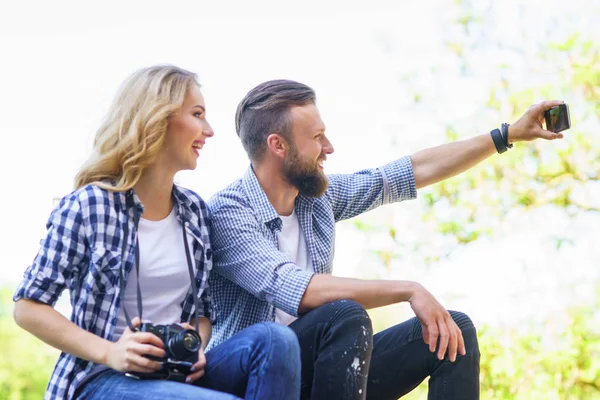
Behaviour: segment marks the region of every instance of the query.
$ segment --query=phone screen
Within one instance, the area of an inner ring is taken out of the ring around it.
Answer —
[[[545,112],[546,129],[553,132],[560,132],[570,128],[570,119],[568,107],[566,104],[562,104],[551,108]]]

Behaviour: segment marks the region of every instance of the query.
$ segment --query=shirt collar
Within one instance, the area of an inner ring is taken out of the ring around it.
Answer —
[[[273,206],[268,199],[264,191],[260,185],[251,165],[250,166],[242,178],[242,186],[246,192],[250,204],[253,210],[257,212],[261,221],[271,229],[281,229],[282,222]]]
[[[192,201],[177,185],[173,185],[173,197],[175,201],[175,206],[177,214],[179,215],[180,223],[188,226],[191,230],[197,237],[201,236],[200,231],[196,228],[199,222],[199,218],[192,208]]]
[[[178,208],[178,214],[181,214],[182,222],[193,220],[192,201],[175,183],[173,186],[173,195],[175,202],[175,207]],[[144,210],[144,206],[133,188],[132,188],[122,193],[127,208],[136,210],[136,214],[138,217],[142,215]]]
[[[250,166],[245,174],[242,178],[242,185],[247,194],[252,209],[257,211],[262,222],[272,230],[282,230],[282,221],[277,212],[269,201],[256,176],[251,165]],[[301,210],[311,209],[313,203],[316,199],[299,194],[296,198],[295,203],[295,210],[300,206]]]
[[[173,187],[173,196],[178,204],[185,208],[185,209],[190,210],[192,205],[192,200],[181,191],[178,186],[174,184]]]

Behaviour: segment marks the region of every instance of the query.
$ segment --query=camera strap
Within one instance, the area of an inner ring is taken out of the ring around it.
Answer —
[[[124,267],[126,258],[129,232],[128,221],[126,221],[124,229],[124,235],[121,259],[122,264],[120,270],[120,303],[128,326],[132,332],[136,331],[131,319],[125,307],[124,301],[125,289]],[[198,291],[194,274],[190,252],[186,233],[185,224],[181,223],[187,263],[190,276],[193,300],[194,300],[194,309],[195,329],[199,334],[198,299]],[[135,261],[134,263],[136,271],[137,299],[138,312],[140,320],[142,320],[142,299],[139,281],[139,258],[139,242],[136,236],[135,257]]]

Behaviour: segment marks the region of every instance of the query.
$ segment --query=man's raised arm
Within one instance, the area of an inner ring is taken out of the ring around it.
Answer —
[[[497,152],[492,136],[488,133],[469,139],[446,144],[423,150],[412,155],[411,160],[417,189],[430,185],[459,174],[467,170]],[[508,143],[513,143],[523,141],[530,141],[540,138],[551,140],[562,138],[562,134],[549,131],[542,128],[543,112],[564,102],[555,100],[547,101],[531,106],[525,114],[516,122],[508,127]]]

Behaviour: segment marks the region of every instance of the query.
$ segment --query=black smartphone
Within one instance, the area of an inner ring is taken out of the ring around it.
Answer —
[[[546,130],[548,130],[557,133],[570,128],[571,126],[569,111],[567,104],[561,104],[551,108],[544,113],[546,125]]]

